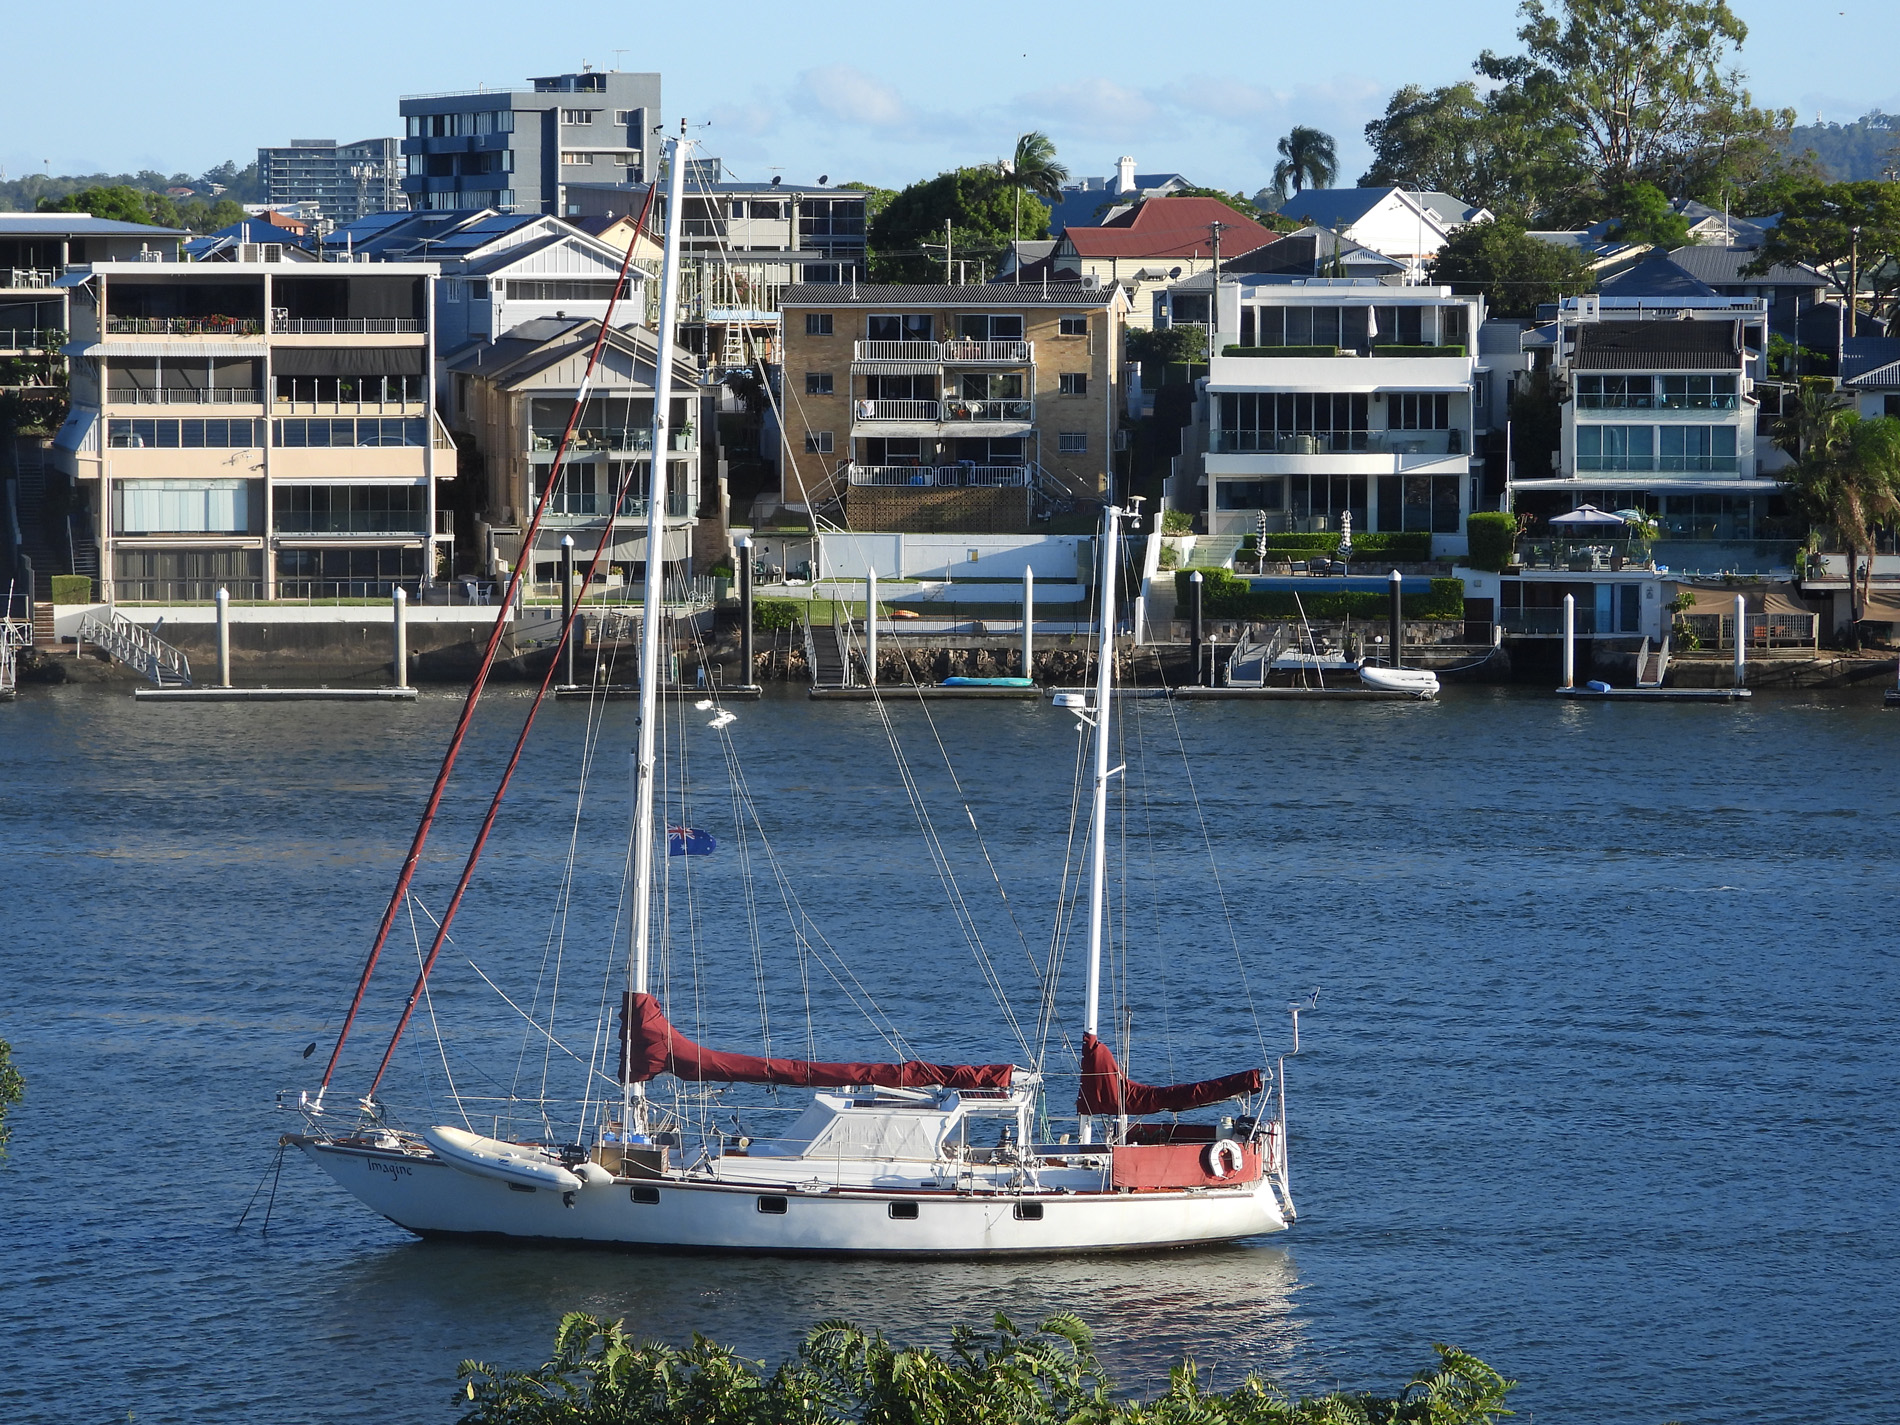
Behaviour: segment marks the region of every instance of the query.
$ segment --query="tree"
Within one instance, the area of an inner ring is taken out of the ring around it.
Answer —
[[[1460,294],[1483,294],[1490,316],[1534,317],[1538,306],[1593,289],[1594,276],[1578,249],[1531,236],[1521,223],[1508,217],[1493,221],[1469,224],[1454,231],[1429,264],[1432,282],[1449,284]]]
[[[1325,188],[1331,185],[1339,172],[1335,144],[1331,136],[1311,126],[1297,125],[1275,145],[1280,158],[1273,171],[1273,185],[1284,192],[1290,183],[1293,194],[1307,187]]]
[[[972,277],[980,264],[994,272],[1016,229],[1018,190],[992,165],[952,170],[908,187],[895,195],[869,222],[868,240],[874,281],[927,282],[943,280],[942,250],[948,221],[953,255],[969,259]],[[1038,199],[1028,196],[1022,202],[1021,230],[1039,233],[1046,230],[1050,210]]]
[[[1543,125],[1566,158],[1558,190],[1541,201],[1566,218],[1586,217],[1605,196],[1646,181],[1677,197],[1706,195],[1741,170],[1770,160],[1793,123],[1793,111],[1765,112],[1754,108],[1738,71],[1727,66],[1729,52],[1744,42],[1748,29],[1723,0],[1523,0],[1522,55],[1500,55],[1487,49],[1477,61],[1477,71],[1501,85],[1491,102]]]
[[[1816,186],[1792,193],[1778,223],[1769,232],[1759,257],[1747,271],[1762,274],[1778,263],[1803,263],[1821,270],[1844,298],[1856,276],[1874,285],[1874,315],[1893,310],[1900,295],[1900,183],[1869,181]],[[1851,270],[1857,255],[1858,274]]]
[[[1796,505],[1813,520],[1829,528],[1848,557],[1853,619],[1857,624],[1866,618],[1877,532],[1900,527],[1900,419],[1885,417],[1863,419],[1849,409],[1820,407],[1811,423],[1797,412],[1797,425],[1803,427],[1794,438],[1803,450],[1787,481]]]
[[[1367,124],[1364,132],[1373,152],[1372,166],[1358,179],[1359,185],[1447,192],[1495,212],[1525,216],[1522,175],[1515,174],[1507,143],[1509,121],[1468,81],[1431,90],[1413,84],[1402,87],[1389,99],[1384,116]]]
[[[154,215],[152,201],[158,195],[127,185],[82,189],[58,198],[44,198],[39,202],[38,212],[84,212],[100,218],[147,225],[162,225]]]
[[[772,1371],[698,1335],[687,1349],[631,1342],[621,1326],[574,1312],[561,1321],[553,1358],[535,1371],[503,1371],[472,1361],[460,1366],[465,1425],[661,1425],[689,1421],[720,1425],[926,1425],[1157,1425],[1161,1422],[1236,1425],[1497,1425],[1515,1383],[1456,1347],[1437,1346],[1439,1360],[1392,1396],[1341,1390],[1317,1399],[1291,1397],[1258,1376],[1248,1376],[1228,1393],[1216,1393],[1192,1361],[1174,1368],[1167,1390],[1148,1403],[1118,1398],[1096,1354],[1088,1327],[1075,1315],[1053,1316],[1034,1331],[1023,1331],[999,1313],[990,1331],[955,1326],[948,1351],[903,1347],[841,1320],[819,1323],[794,1356]]]
[[[1610,240],[1672,249],[1694,243],[1688,219],[1676,211],[1663,191],[1649,183],[1634,183],[1625,188],[1619,198],[1623,214],[1607,233]]]
[[[1070,176],[1068,168],[1058,162],[1053,141],[1042,131],[1032,131],[1019,137],[1007,171],[1009,181],[1016,194],[1016,208],[1012,231],[1014,238],[1021,236],[1020,215],[1021,198],[1027,193],[1051,206],[1060,200],[1063,185]]]
[[[10,1045],[4,1040],[0,1040],[0,1157],[4,1156],[10,1137],[10,1128],[6,1120],[10,1109],[23,1100],[25,1093],[25,1079],[12,1064]]]

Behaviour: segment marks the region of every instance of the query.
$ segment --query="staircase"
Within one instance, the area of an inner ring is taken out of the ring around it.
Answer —
[[[14,467],[16,472],[15,505],[21,536],[21,551],[33,564],[36,588],[29,595],[36,600],[50,601],[52,593],[50,580],[54,573],[65,570],[68,562],[64,551],[56,551],[47,540],[43,524],[45,478],[42,450],[36,437],[17,437],[14,443]]]
[[[847,685],[847,667],[842,649],[843,636],[836,622],[830,630],[817,630],[807,623],[804,627],[807,658],[814,687],[839,687]]]
[[[191,686],[189,659],[182,651],[166,643],[149,630],[113,610],[109,613],[109,622],[87,615],[81,620],[80,641],[100,646],[117,662],[129,668],[160,688]]]
[[[1244,541],[1245,536],[1219,536],[1204,535],[1196,537],[1184,568],[1220,568],[1231,569],[1235,558]]]
[[[1670,654],[1669,636],[1665,634],[1659,647],[1652,649],[1646,637],[1637,655],[1636,668],[1636,683],[1638,687],[1661,687],[1667,668]]]

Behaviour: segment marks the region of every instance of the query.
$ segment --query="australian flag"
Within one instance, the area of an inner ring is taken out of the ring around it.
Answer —
[[[700,829],[681,826],[668,826],[667,830],[668,854],[674,856],[710,855],[717,849],[717,841],[710,833]]]

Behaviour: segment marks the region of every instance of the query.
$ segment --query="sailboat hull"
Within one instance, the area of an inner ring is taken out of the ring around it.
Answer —
[[[1165,1192],[902,1191],[671,1179],[615,1182],[566,1193],[477,1176],[431,1156],[339,1145],[306,1137],[296,1144],[346,1190],[394,1223],[418,1235],[498,1238],[669,1250],[893,1256],[986,1256],[1158,1249],[1227,1241],[1283,1230],[1287,1225],[1270,1183]]]

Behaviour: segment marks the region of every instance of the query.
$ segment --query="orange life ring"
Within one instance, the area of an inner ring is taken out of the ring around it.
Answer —
[[[1217,1181],[1223,1181],[1238,1174],[1245,1166],[1244,1150],[1233,1139],[1222,1139],[1208,1145],[1203,1154],[1203,1164],[1208,1175]]]

